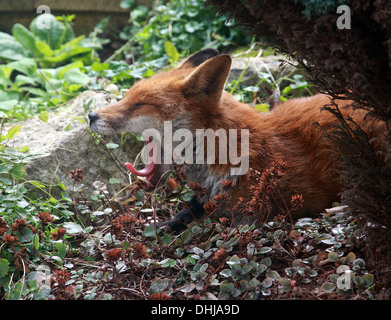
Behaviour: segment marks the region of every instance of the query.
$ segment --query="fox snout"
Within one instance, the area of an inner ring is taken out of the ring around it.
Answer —
[[[98,114],[94,112],[90,112],[88,115],[89,121],[90,128],[96,120],[99,119],[99,115]]]
[[[104,126],[105,121],[101,121],[103,120],[99,115],[97,112],[90,112],[88,115],[89,121],[89,125],[92,131],[99,133],[105,133],[103,129],[104,129],[105,125]]]

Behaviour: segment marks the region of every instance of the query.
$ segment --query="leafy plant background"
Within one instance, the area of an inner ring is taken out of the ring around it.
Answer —
[[[16,122],[39,114],[41,121],[47,121],[51,111],[86,89],[107,90],[121,96],[138,79],[152,76],[157,70],[171,67],[184,57],[205,47],[211,47],[240,56],[253,56],[273,53],[237,28],[233,29],[212,11],[202,7],[202,0],[183,0],[160,2],[151,10],[127,0],[120,5],[130,10],[129,25],[115,35],[108,19],[102,20],[88,36],[75,37],[72,27],[73,16],[48,16],[52,26],[50,30],[36,28],[42,15],[34,19],[28,28],[15,23],[11,34],[0,33],[0,286],[0,299],[281,299],[362,299],[375,298],[380,291],[371,264],[365,261],[356,245],[355,220],[338,207],[314,219],[306,218],[293,222],[286,216],[266,222],[259,229],[252,226],[232,226],[226,218],[215,220],[208,219],[192,225],[180,235],[167,234],[153,227],[152,219],[168,219],[192,197],[194,191],[173,175],[164,189],[149,193],[143,190],[141,181],[137,180],[129,186],[127,199],[110,198],[106,185],[117,181],[96,181],[94,194],[83,194],[82,182],[84,173],[76,168],[70,174],[75,182],[73,190],[68,190],[59,182],[64,191],[60,200],[47,193],[47,198],[34,198],[27,192],[26,183],[45,190],[44,185],[26,180],[25,164],[38,155],[28,153],[29,147],[14,149],[9,146],[22,127]],[[313,89],[301,76],[292,74],[280,79],[272,79],[269,73],[260,73],[258,82],[251,86],[243,86],[240,78],[227,85],[227,90],[261,112],[268,111],[267,94],[260,85],[267,85],[271,91],[281,89],[281,100],[311,94]],[[340,266],[349,272],[351,283],[349,289],[340,289],[337,285],[342,274],[338,272]],[[120,48],[110,51],[110,43],[115,40],[123,43]],[[15,122],[14,126],[5,133],[2,127],[9,122]],[[283,80],[289,83],[280,88]]]

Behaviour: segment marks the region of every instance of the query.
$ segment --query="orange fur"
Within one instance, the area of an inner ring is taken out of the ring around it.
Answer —
[[[249,106],[236,101],[230,94],[223,92],[225,82],[230,69],[231,59],[226,55],[217,55],[200,62],[201,58],[194,55],[198,59],[191,58],[178,67],[166,72],[159,73],[150,79],[141,80],[130,89],[124,99],[113,105],[98,110],[96,114],[102,122],[101,126],[119,131],[128,130],[140,133],[135,119],[145,119],[161,124],[165,121],[182,119],[190,130],[210,128],[214,130],[221,129],[248,129],[250,133],[250,148],[249,153],[250,167],[261,172],[269,167],[273,161],[281,159],[286,162],[281,189],[281,196],[284,201],[289,201],[292,194],[303,194],[304,206],[297,214],[297,216],[318,214],[335,202],[343,187],[338,173],[339,163],[333,155],[331,143],[324,138],[324,132],[313,123],[317,121],[324,130],[329,131],[339,122],[330,112],[320,110],[324,106],[330,104],[330,98],[325,95],[317,95],[308,98],[294,99],[279,105],[270,113],[259,113]],[[345,117],[352,117],[367,133],[370,138],[381,134],[385,127],[384,123],[374,120],[364,121],[365,112],[361,110],[353,110],[349,101],[336,101]],[[237,181],[237,187],[231,192],[234,202],[241,197],[247,198],[251,182],[244,176],[240,176]],[[222,177],[227,175],[230,167],[230,163],[207,165],[211,176]],[[95,129],[99,132],[98,124]]]

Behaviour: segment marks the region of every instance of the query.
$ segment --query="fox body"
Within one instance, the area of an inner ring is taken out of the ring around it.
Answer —
[[[247,130],[249,147],[242,155],[249,158],[249,167],[261,172],[270,167],[274,160],[282,159],[285,163],[281,185],[280,197],[282,202],[290,201],[291,194],[301,194],[304,200],[302,208],[295,212],[296,217],[313,215],[321,212],[337,200],[342,187],[338,171],[339,163],[332,155],[332,144],[324,138],[324,130],[331,130],[339,121],[328,111],[320,111],[323,106],[330,104],[330,98],[325,95],[317,95],[307,98],[293,99],[278,105],[269,113],[259,113],[251,107],[236,100],[223,90],[230,70],[231,58],[212,49],[207,49],[197,53],[190,57],[177,67],[169,71],[159,73],[149,79],[144,79],[136,83],[121,101],[89,114],[91,129],[99,133],[109,134],[127,131],[141,135],[145,129],[152,128],[164,134],[164,122],[171,121],[174,130],[186,128],[193,133],[198,129]],[[203,215],[203,203],[220,192],[222,180],[232,179],[237,184],[230,192],[233,204],[239,199],[248,197],[251,182],[246,175],[232,175],[230,170],[234,165],[229,162],[220,164],[216,155],[215,163],[198,164],[196,163],[183,166],[189,182],[195,182],[206,188],[206,195],[201,199],[193,198],[187,209],[179,213],[170,226],[187,223]],[[338,106],[345,117],[350,117],[365,130],[369,137],[379,135],[384,129],[384,124],[374,120],[364,120],[365,110],[354,110],[349,106],[352,102],[339,100]],[[148,174],[148,179],[154,184],[164,180],[172,166],[168,164],[155,164]],[[240,222],[241,217],[237,215],[234,219]],[[240,140],[237,146],[240,149]]]

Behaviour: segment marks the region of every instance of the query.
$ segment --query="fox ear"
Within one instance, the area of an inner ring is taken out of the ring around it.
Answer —
[[[228,55],[222,54],[224,55],[219,55],[204,62],[185,78],[184,91],[185,95],[194,97],[198,100],[202,100],[206,98],[215,98],[220,99],[224,89],[225,83],[229,74],[231,65],[231,57]]]
[[[201,64],[207,60],[219,55],[219,51],[216,50],[211,48],[210,48],[203,50],[196,53],[189,57],[181,66],[181,68],[184,67],[197,67]]]

